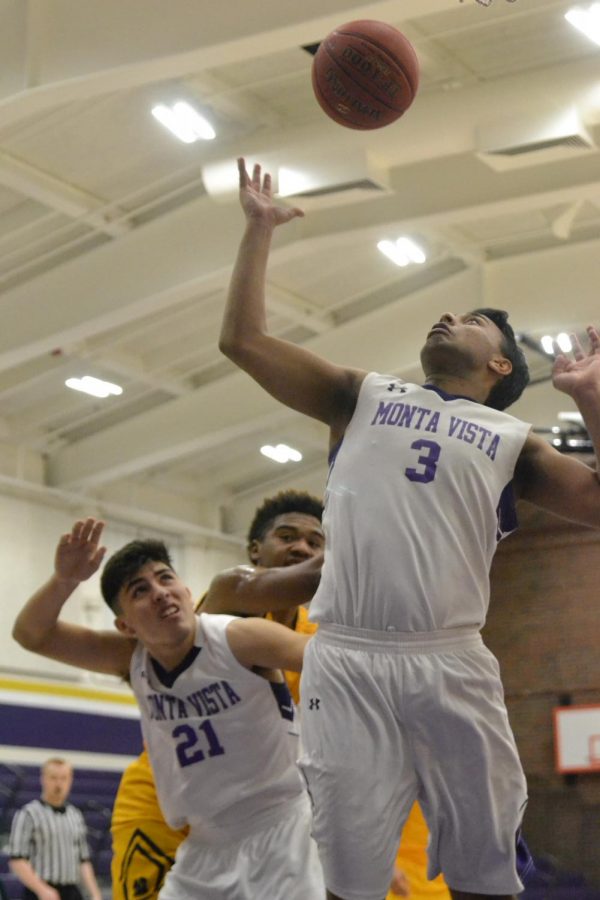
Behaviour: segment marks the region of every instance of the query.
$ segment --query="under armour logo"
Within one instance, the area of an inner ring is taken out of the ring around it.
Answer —
[[[406,387],[400,385],[396,382],[392,382],[390,383],[389,383],[387,388],[388,392],[392,392],[396,390],[401,393],[405,393],[407,389],[406,388]]]
[[[320,703],[320,699],[318,698],[310,698],[309,703],[309,710],[317,709],[318,711]]]

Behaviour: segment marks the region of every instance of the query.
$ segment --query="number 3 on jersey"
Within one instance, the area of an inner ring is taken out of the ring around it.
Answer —
[[[225,750],[220,743],[211,723],[207,718],[196,730],[188,724],[181,724],[172,731],[172,738],[183,738],[176,746],[177,757],[181,767],[185,767],[205,759],[205,752],[198,745],[202,740],[202,744],[207,745],[206,749],[209,757],[224,755]],[[204,741],[197,731],[203,733]]]
[[[408,479],[414,482],[423,483],[428,483],[434,480],[441,450],[440,446],[436,442],[425,439],[421,439],[414,441],[411,445],[411,449],[419,451],[425,451],[418,456],[417,465],[423,468],[409,468],[405,469],[405,474]]]

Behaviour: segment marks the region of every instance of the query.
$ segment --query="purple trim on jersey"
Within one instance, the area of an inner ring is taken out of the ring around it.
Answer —
[[[334,447],[330,449],[328,456],[328,462],[330,469],[334,464],[340,449],[343,442],[343,436]]]
[[[463,395],[457,395],[448,393],[442,389],[435,385],[426,383],[421,386],[425,389],[433,391],[438,394],[441,399],[448,401],[459,399],[466,400],[475,403],[479,402],[470,397]]]
[[[294,704],[287,683],[283,682],[269,682],[270,687],[277,702],[282,718],[292,721],[294,720]]]
[[[519,525],[515,502],[513,483],[511,480],[503,489],[496,512],[497,514],[497,541],[499,542],[517,529]]]
[[[525,887],[527,883],[535,873],[535,864],[530,852],[519,828],[516,837],[516,866],[518,875]]]
[[[156,675],[159,680],[165,687],[172,688],[178,677],[192,665],[202,648],[198,646],[193,646],[180,663],[173,670],[166,670],[158,661],[151,657],[150,660]]]

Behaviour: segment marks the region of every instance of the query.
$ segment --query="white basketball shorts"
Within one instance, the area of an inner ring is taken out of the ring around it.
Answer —
[[[272,900],[324,900],[326,894],[315,841],[310,837],[311,819],[310,803],[304,794],[299,800],[293,801],[273,814],[271,823],[265,826],[263,817],[255,829],[250,821],[248,836],[234,839],[224,836],[222,843],[208,843],[194,837],[193,829],[178,849],[175,864],[168,874],[158,900],[256,900],[263,897]]]
[[[523,890],[517,871],[516,840],[526,802],[526,784],[506,711],[497,661],[473,629],[407,634],[373,632],[323,624],[306,649],[301,686],[303,754],[300,763],[313,805],[313,828],[328,889],[346,900],[382,900],[388,891],[402,826],[415,799],[420,803],[430,830],[428,876],[433,879],[441,870],[449,886],[459,891],[505,895]]]

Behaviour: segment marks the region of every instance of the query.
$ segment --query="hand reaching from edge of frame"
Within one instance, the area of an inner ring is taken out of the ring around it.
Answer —
[[[590,325],[586,328],[590,343],[590,350],[586,353],[576,336],[572,335],[573,351],[573,359],[562,354],[557,357],[554,363],[552,379],[554,387],[558,390],[567,394],[575,399],[578,392],[591,388],[600,388],[600,336],[596,328]]]
[[[261,166],[257,164],[253,166],[252,178],[247,172],[244,159],[239,157],[238,162],[240,197],[240,202],[248,222],[254,221],[263,222],[272,227],[287,223],[296,217],[302,217],[304,214],[302,210],[296,207],[287,207],[275,204],[273,200],[271,174],[265,173],[261,180]]]
[[[410,897],[411,893],[410,884],[408,879],[404,871],[396,865],[394,868],[394,872],[390,887],[390,890],[393,895],[406,898]]]
[[[55,557],[55,574],[59,581],[67,583],[78,583],[86,580],[97,571],[106,552],[106,547],[99,545],[100,540],[104,526],[104,522],[91,518],[75,522],[70,533],[62,535],[57,546]]]

